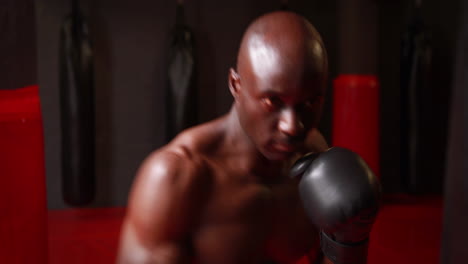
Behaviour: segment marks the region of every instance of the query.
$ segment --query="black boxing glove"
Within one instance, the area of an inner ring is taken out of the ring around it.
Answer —
[[[299,188],[300,196],[307,214],[311,220],[321,231],[321,247],[324,255],[336,264],[357,264],[366,263],[367,256],[368,240],[370,232],[378,211],[381,195],[381,188],[378,180],[364,161],[355,153],[344,148],[334,147],[322,153],[306,155],[295,163],[290,172],[291,177],[300,177]]]

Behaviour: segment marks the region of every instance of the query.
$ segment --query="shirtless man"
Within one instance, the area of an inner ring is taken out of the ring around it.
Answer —
[[[326,258],[321,258],[319,231],[307,217],[299,196],[297,178],[288,177],[292,163],[307,152],[322,152],[328,149],[327,144],[316,127],[320,118],[324,99],[328,65],[326,52],[321,38],[312,25],[303,18],[291,12],[276,12],[259,17],[247,29],[240,46],[236,69],[231,68],[228,75],[228,82],[234,101],[229,113],[215,120],[184,131],[167,145],[151,154],[143,163],[137,175],[129,200],[128,211],[123,224],[118,259],[118,263],[153,263],[157,264],[194,263],[208,264],[295,263],[300,260],[304,263],[332,263]]]

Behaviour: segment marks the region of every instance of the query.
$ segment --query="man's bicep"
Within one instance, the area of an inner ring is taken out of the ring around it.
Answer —
[[[185,244],[191,232],[192,224],[189,220],[194,218],[194,213],[198,205],[193,203],[197,200],[192,198],[196,194],[197,184],[196,178],[197,171],[190,162],[174,154],[157,154],[145,161],[138,173],[137,177],[131,192],[127,213],[122,231],[121,246],[119,254],[121,259],[135,259],[137,263],[179,263],[186,258]]]
[[[148,244],[144,243],[137,233],[139,233],[131,223],[132,222],[125,222],[122,229],[120,245],[117,263],[120,264],[157,264],[161,263],[176,264],[183,264],[190,263],[190,257],[186,250],[177,240],[167,239],[158,241],[158,243],[152,243]]]

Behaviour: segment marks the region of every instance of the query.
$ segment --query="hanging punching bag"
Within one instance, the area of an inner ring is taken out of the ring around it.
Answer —
[[[379,128],[380,120],[379,114],[380,110],[380,103],[379,99],[380,87],[377,77],[372,75],[357,75],[347,74],[345,75],[339,75],[333,82],[333,129],[332,140],[333,146],[338,146],[348,148],[359,154],[367,163],[376,175],[380,177],[380,136]]]
[[[184,129],[196,124],[197,120],[197,97],[194,85],[194,70],[195,66],[194,53],[194,46],[193,33],[185,23],[183,2],[179,1],[177,5],[176,18],[176,24],[173,32],[171,38],[170,56],[168,68],[168,72],[169,86],[166,93],[166,109],[167,137],[169,141],[171,139]]]
[[[79,9],[78,1],[74,0],[72,4],[72,14],[66,18],[62,26],[60,40],[60,96],[62,143],[62,175],[63,197],[66,203],[73,206],[82,206],[91,202],[94,198],[95,180],[95,146],[94,95],[93,60],[87,25]]]
[[[410,20],[407,28],[403,35],[401,45],[400,67],[401,111],[401,171],[402,182],[404,190],[411,193],[421,192],[423,188],[423,183],[428,179],[418,171],[419,163],[420,149],[423,142],[420,142],[421,128],[421,95],[429,91],[430,76],[431,52],[429,34],[424,24],[420,13],[421,5],[421,0],[413,0],[411,4]]]

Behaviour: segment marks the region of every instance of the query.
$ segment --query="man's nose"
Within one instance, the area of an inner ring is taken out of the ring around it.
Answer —
[[[289,136],[296,136],[302,133],[304,129],[304,125],[302,121],[299,117],[294,109],[290,108],[287,108],[282,111],[280,119],[278,125],[280,132],[281,132]]]

